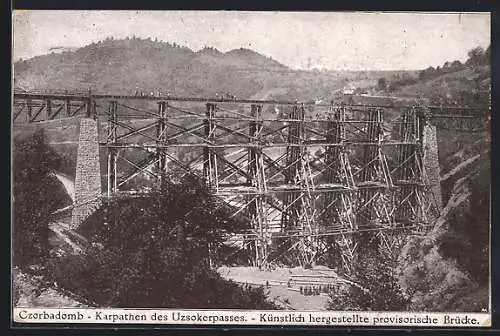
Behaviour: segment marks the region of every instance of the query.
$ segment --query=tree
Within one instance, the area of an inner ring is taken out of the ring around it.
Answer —
[[[22,267],[47,256],[49,248],[48,240],[49,230],[48,226],[50,214],[57,209],[69,203],[70,199],[62,189],[60,184],[51,173],[62,165],[62,158],[47,145],[44,131],[38,131],[31,137],[24,139],[15,139],[13,151],[13,256],[14,264]]]
[[[484,57],[485,51],[482,47],[478,46],[479,47],[474,48],[468,52],[469,59],[467,60],[467,64],[471,65],[475,67],[481,65],[483,61]]]
[[[352,280],[359,285],[346,284],[338,290],[330,293],[328,307],[329,310],[383,311],[404,311],[408,302],[398,282],[395,272],[396,260],[394,256],[386,254],[384,251],[376,250],[371,255],[365,254],[357,258],[355,269]],[[360,243],[366,245],[369,243],[362,241],[371,237],[363,237]],[[368,245],[373,245],[373,241]]]
[[[489,65],[491,62],[491,45],[489,45],[485,52],[484,52],[482,64],[487,65]]]
[[[266,300],[263,289],[257,288],[242,288],[234,282],[223,279],[212,267],[228,235],[238,229],[243,224],[229,215],[229,209],[197,178],[187,176],[174,182],[168,181],[156,192],[145,198],[121,199],[112,201],[97,212],[79,230],[88,237],[93,245],[83,255],[69,256],[51,265],[52,273],[59,284],[92,300],[103,306],[120,307],[208,308],[249,309],[276,309],[274,305]]]
[[[456,71],[460,70],[463,66],[461,62],[458,60],[456,60],[452,62],[450,68],[451,71]]]
[[[387,88],[387,82],[385,78],[379,78],[378,81],[378,89],[382,91],[385,91]]]

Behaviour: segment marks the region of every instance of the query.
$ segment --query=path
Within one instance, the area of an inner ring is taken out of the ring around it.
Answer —
[[[64,174],[59,172],[52,173],[63,185],[67,193],[70,197],[73,203],[75,202],[75,190],[74,181]]]

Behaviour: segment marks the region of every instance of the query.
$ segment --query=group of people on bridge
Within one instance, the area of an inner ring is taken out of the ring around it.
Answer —
[[[136,87],[135,91],[134,96],[139,97],[137,96],[144,97],[148,95],[145,91],[141,90],[137,87]],[[159,89],[157,89],[150,92],[149,96],[154,97],[161,97],[162,95],[162,91]],[[170,96],[170,94],[171,93],[167,92],[165,94],[166,97]]]
[[[137,97],[144,97],[148,96],[153,97],[168,97],[171,95],[168,91],[164,93],[159,89],[152,90],[148,95],[147,91],[143,91],[137,87],[135,89],[134,96]],[[238,98],[234,95],[229,93],[225,93],[219,94],[220,93],[215,93],[215,97],[216,99],[225,100],[230,100],[234,101]]]

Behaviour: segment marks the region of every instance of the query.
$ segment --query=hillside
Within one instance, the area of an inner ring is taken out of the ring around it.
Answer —
[[[136,88],[147,93],[160,89],[169,93],[175,88],[177,94],[186,94],[199,91],[209,94],[216,88],[223,75],[228,77],[222,81],[234,85],[234,75],[238,75],[242,70],[265,71],[285,71],[286,67],[267,57],[246,49],[222,53],[214,49],[206,48],[198,52],[173,44],[137,39],[113,40],[109,39],[101,42],[91,44],[77,50],[40,56],[28,60],[17,62],[14,67],[16,85],[25,89],[61,89],[76,90],[91,87],[97,92],[134,92]],[[232,89],[240,93],[245,90],[256,92],[257,88],[252,88],[252,81],[242,81],[242,86]]]
[[[387,95],[407,97],[417,97],[424,98],[437,105],[484,106],[489,105],[491,90],[491,85],[490,46],[485,50],[479,46],[469,51],[469,59],[463,63],[457,60],[445,62],[443,65],[435,68],[431,67],[415,72],[410,72],[388,76],[381,76],[377,84],[377,95]]]
[[[489,303],[489,257],[490,253],[489,238],[490,216],[491,150],[490,135],[487,129],[482,132],[470,132],[466,130],[438,129],[437,133],[443,205],[439,218],[433,224],[429,233],[423,237],[409,237],[401,253],[399,261],[399,280],[411,298],[410,310],[443,311],[487,311]],[[491,75],[488,56],[486,52],[478,56],[471,52],[471,58],[464,64],[446,62],[441,69],[430,68],[420,72],[419,76],[396,86],[391,90],[393,94],[403,96],[424,97],[434,104],[445,104],[467,106],[488,106],[491,92]]]
[[[12,274],[13,282],[12,280],[13,305],[18,308],[24,307],[31,308],[35,307],[54,308],[67,307],[65,308],[89,307],[89,305],[79,302],[75,295],[68,291],[58,287],[55,283],[44,282],[42,277],[24,272],[16,267],[14,267]]]
[[[489,202],[490,176],[488,142],[481,139],[479,145],[482,149],[477,154],[477,159],[466,167],[462,165],[452,165],[456,168],[451,189],[446,191],[446,201],[439,217],[428,234],[422,237],[410,236],[400,254],[398,271],[400,282],[411,298],[410,310],[443,311],[487,311],[489,303]],[[466,152],[472,148],[479,149],[477,143],[473,146],[465,147],[466,151],[456,152],[465,155],[463,163],[472,154]],[[451,158],[447,164],[451,164]]]
[[[206,48],[196,52],[174,44],[137,39],[114,40],[108,39],[71,51],[53,53],[14,63],[15,86],[28,90],[84,90],[90,87],[96,92],[112,92],[133,94],[137,89],[146,94],[159,90],[179,95],[213,95],[218,92],[244,96],[250,96],[262,89],[263,85],[255,80],[262,75],[277,72],[285,72],[290,69],[268,57],[247,49],[232,50],[224,54],[213,48]]]
[[[475,106],[488,104],[484,100],[488,98],[491,82],[489,66],[482,66],[476,68],[468,67],[461,70],[443,74],[434,78],[419,81],[414,84],[402,86],[393,92],[395,95],[419,97],[426,97],[436,103],[467,105]]]
[[[149,39],[128,38],[120,40],[108,39],[73,50],[61,49],[62,51],[19,61],[14,64],[14,79],[16,88],[47,91],[60,90],[86,90],[90,87],[95,93],[108,93],[135,94],[136,90],[145,94],[160,91],[171,95],[210,96],[226,94],[234,95],[238,98],[297,99],[302,100],[327,99],[333,92],[352,87],[366,88],[375,85],[379,77],[407,74],[403,71],[317,71],[293,70],[266,56],[249,49],[242,48],[229,51],[224,53],[214,48],[209,47],[196,51],[178,45]]]

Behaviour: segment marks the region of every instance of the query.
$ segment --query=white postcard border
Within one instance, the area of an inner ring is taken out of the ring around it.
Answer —
[[[491,327],[491,313],[462,313],[392,312],[340,311],[274,311],[240,310],[190,310],[168,309],[98,309],[76,308],[13,308],[13,319],[15,323],[29,324],[36,323],[100,324],[154,324],[177,325],[232,325],[249,326],[253,325],[266,326],[329,326],[392,327],[396,326],[413,327]]]

